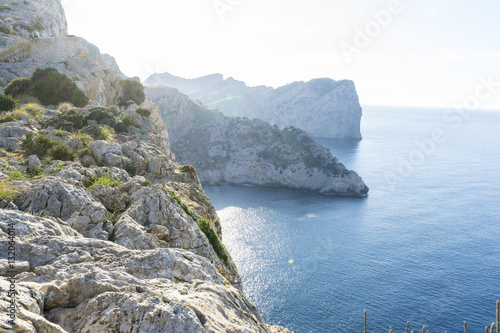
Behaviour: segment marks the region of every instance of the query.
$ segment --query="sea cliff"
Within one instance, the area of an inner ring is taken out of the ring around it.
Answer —
[[[173,88],[156,86],[145,89],[148,96],[158,105],[170,136],[172,149],[180,163],[194,165],[202,182],[208,184],[248,184],[316,190],[323,194],[344,196],[349,195],[363,195],[368,192],[368,188],[356,172],[346,169],[328,149],[316,142],[304,131],[292,126],[282,130],[262,120],[225,116],[218,111],[210,110]]]
[[[145,80],[144,84],[148,86],[161,85],[175,88],[195,100],[199,100],[210,109],[216,109],[228,116],[236,116],[261,119],[281,128],[292,126],[305,130],[310,136],[317,137],[340,138],[352,138],[361,139],[360,127],[362,111],[354,83],[349,80],[343,80],[337,81],[326,78],[315,79],[307,82],[295,82],[275,89],[265,86],[249,87],[243,82],[230,78],[224,79],[221,74],[215,74],[195,79],[186,79],[174,76],[168,73],[154,74]]]

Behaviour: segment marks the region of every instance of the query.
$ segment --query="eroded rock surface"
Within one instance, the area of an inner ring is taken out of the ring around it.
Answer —
[[[2,320],[0,330],[6,332],[275,332],[287,330],[265,324],[258,311],[245,297],[236,267],[226,249],[227,259],[222,259],[196,221],[205,219],[221,240],[222,233],[216,212],[202,189],[195,168],[178,166],[169,147],[169,140],[157,109],[149,101],[140,106],[150,108],[151,113],[119,134],[115,134],[104,140],[78,143],[77,148],[84,147],[79,160],[91,155],[94,162],[85,167],[80,161],[47,160],[36,155],[24,156],[16,152],[6,152],[0,163],[1,181],[12,189],[12,194],[0,201],[0,245],[7,248],[9,227],[16,231],[16,286],[18,294],[17,325],[15,329]],[[44,128],[34,119],[16,122],[15,126],[34,133],[35,138],[42,135],[63,142],[65,146],[75,145],[75,138],[69,133],[57,137],[53,128]],[[137,164],[127,171],[121,167],[106,164],[108,153]],[[7,307],[9,282],[2,280],[0,284],[0,305]],[[4,252],[0,257],[0,274],[9,275],[9,261]],[[131,105],[122,109],[123,115],[132,115],[139,106]],[[89,114],[94,108],[79,108],[78,113]],[[37,177],[30,173],[30,165],[38,170]],[[23,137],[12,135],[19,145]],[[54,118],[54,112],[46,109],[46,114]],[[108,181],[99,184],[104,177]]]

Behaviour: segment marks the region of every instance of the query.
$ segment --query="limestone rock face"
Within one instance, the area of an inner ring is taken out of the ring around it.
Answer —
[[[16,152],[6,152],[0,163],[0,179],[12,191],[0,204],[0,247],[8,248],[10,227],[16,232],[16,261],[14,266],[17,292],[17,328],[4,321],[0,321],[0,332],[128,332],[288,332],[283,329],[266,325],[257,310],[246,298],[242,290],[241,279],[229,253],[224,249],[227,259],[215,252],[212,242],[198,225],[197,220],[204,218],[222,241],[222,230],[215,210],[202,188],[195,169],[191,167],[181,168],[174,159],[158,108],[149,101],[149,115],[118,135],[110,136],[109,141],[77,142],[71,135],[55,136],[53,128],[42,129],[38,120],[16,122],[15,127],[3,132],[19,141],[19,133],[32,131],[35,136],[46,135],[67,146],[82,147],[100,161],[100,165],[88,154],[95,163],[85,167],[78,161],[52,161],[33,155],[26,157]],[[130,170],[107,164],[109,154],[146,164]],[[0,306],[7,308],[10,300],[8,294],[10,282],[0,279]],[[8,255],[0,252],[0,275],[12,277]],[[31,164],[44,172],[34,179],[27,175]],[[10,181],[7,175],[14,171],[23,176],[20,181]],[[138,106],[132,105],[121,111],[131,116]],[[89,113],[92,108],[79,108],[77,112],[83,114]],[[114,183],[95,183],[105,176]],[[45,111],[45,116],[53,117],[53,112]]]
[[[319,190],[322,194],[337,195],[365,195],[369,189],[355,172],[347,170],[329,150],[316,142],[302,130],[292,127],[282,130],[261,120],[244,118],[227,117],[215,111],[209,110],[197,104],[173,88],[161,87],[147,87],[146,92],[154,102],[159,105],[170,135],[171,147],[180,163],[194,165],[201,181],[208,184],[249,184]]]
[[[101,239],[108,239],[108,234],[104,226],[108,217],[108,212],[104,206],[95,200],[89,192],[77,186],[66,182],[64,179],[55,177],[48,177],[42,180],[34,181],[28,186],[19,189],[18,205],[22,210],[29,211],[36,213],[44,213],[64,220],[76,230],[86,236]]]
[[[0,13],[1,23],[6,28],[11,29],[10,33],[3,32],[6,38],[2,38],[0,45],[6,42],[10,38],[20,37],[26,39],[34,36],[45,37],[58,37],[67,35],[67,24],[62,5],[60,0],[37,0],[29,1],[3,0],[2,3],[5,7]],[[5,20],[10,17],[13,20]]]
[[[103,163],[106,158],[108,154],[121,155],[123,154],[120,144],[106,141],[102,140],[98,140],[90,144],[89,153],[93,156],[97,163]]]
[[[345,138],[354,138],[361,139],[360,126],[362,111],[353,81],[346,80],[336,81],[327,78],[317,79],[306,82],[295,82],[275,89],[263,86],[249,87],[243,82],[230,78],[224,80],[222,74],[216,74],[194,79],[184,79],[167,73],[151,75],[144,83],[149,86],[160,85],[175,88],[192,98],[200,101],[210,109],[217,109],[226,115],[261,119],[281,128],[291,126],[301,128],[314,137]]]
[[[264,324],[256,308],[247,301],[241,290],[231,285],[207,259],[185,250],[160,248],[148,250],[134,250],[106,241],[84,238],[58,219],[37,217],[26,213],[0,210],[1,225],[0,238],[2,245],[7,242],[7,224],[13,225],[18,232],[18,262],[28,262],[30,270],[17,275],[18,304],[22,304],[17,316],[22,320],[22,332],[128,332],[132,331],[167,332],[223,332],[227,331],[272,332],[271,328]],[[2,279],[0,283],[0,303],[7,308],[9,283]],[[2,329],[7,332],[10,326],[2,320]]]
[[[37,68],[43,68],[52,67],[71,78],[86,94],[96,104],[112,104],[119,89],[119,81],[125,77],[112,57],[101,53],[96,46],[79,37],[67,37],[67,25],[63,8],[59,0],[36,0],[24,1],[6,0],[7,9],[0,11],[1,25],[6,27],[0,30],[0,82],[0,86],[6,85],[12,80],[19,77],[31,77]],[[12,23],[4,19],[9,17],[15,19]]]
[[[112,104],[119,88],[119,83],[124,77],[114,59],[108,55],[102,54],[96,46],[79,37],[47,37],[34,40],[17,39],[11,47],[0,49],[0,77],[6,84],[17,77],[31,77],[37,68],[43,68],[52,67],[71,78],[85,93],[94,103],[108,105]]]
[[[0,146],[9,150],[14,151],[20,149],[20,139],[27,133],[32,131],[28,126],[22,126],[26,123],[22,122],[12,122],[1,124],[4,126],[0,126]]]

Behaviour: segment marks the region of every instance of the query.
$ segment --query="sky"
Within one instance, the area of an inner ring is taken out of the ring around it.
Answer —
[[[218,73],[246,82],[249,86],[264,85],[276,87],[296,81],[306,81],[314,78],[327,77],[336,80],[349,79],[354,81],[362,105],[384,105],[481,108],[500,109],[500,0],[245,0],[62,0],[68,22],[69,33],[84,38],[115,58],[121,69],[127,76],[138,76],[144,81],[150,74],[166,72],[186,78],[194,78],[209,74]]]

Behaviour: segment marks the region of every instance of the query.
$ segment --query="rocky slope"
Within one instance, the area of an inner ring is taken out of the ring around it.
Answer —
[[[19,77],[31,77],[37,68],[52,67],[73,79],[77,84],[95,104],[111,105],[114,100],[119,89],[119,83],[121,79],[125,78],[112,56],[101,54],[96,46],[79,37],[67,36],[67,25],[63,8],[59,0],[32,0],[28,1],[10,0],[4,0],[0,12],[0,87]]]
[[[120,84],[123,75],[112,58],[101,54],[97,48],[81,38],[67,36],[66,21],[60,0],[5,0],[0,5],[0,84],[5,84],[18,77],[29,77],[39,67],[52,67],[73,79],[92,100],[92,104],[80,109],[64,103],[58,108],[27,104],[0,113],[0,264],[0,305],[3,310],[0,332],[86,332],[90,333],[141,332],[289,332],[285,329],[265,324],[258,311],[245,297],[236,267],[222,243],[222,231],[216,212],[202,188],[195,168],[178,165],[170,148],[169,137],[157,106],[148,99],[137,106],[132,100],[141,99],[135,84]],[[100,107],[118,102],[124,106]]]
[[[249,184],[319,190],[322,194],[337,195],[362,195],[368,193],[368,188],[355,172],[347,170],[328,149],[312,140],[304,131],[290,126],[282,130],[261,120],[226,116],[216,111],[210,110],[196,103],[174,88],[156,86],[145,89],[148,96],[158,105],[170,136],[172,148],[179,162],[194,165],[202,182],[209,184]]]
[[[134,104],[122,110],[90,107],[66,111],[43,109],[43,120],[24,116],[17,121],[3,123],[0,129],[0,145],[8,143],[10,149],[0,151],[0,248],[7,249],[10,241],[15,240],[15,285],[18,306],[16,326],[0,320],[0,332],[266,332],[288,331],[264,324],[258,311],[245,297],[235,265],[225,249],[222,254],[215,249],[214,236],[220,240],[222,236],[217,214],[204,193],[194,169],[179,167],[170,151],[168,138],[157,107],[147,99],[140,107]],[[93,138],[84,131],[112,121],[122,123],[127,127],[119,133],[109,132],[107,138]],[[13,287],[4,279],[0,280],[0,305],[7,310],[10,300],[7,292]],[[11,276],[7,250],[0,252],[0,275]],[[68,116],[84,120],[80,130],[66,131],[56,130],[57,125],[74,126],[79,122],[67,123]],[[64,156],[64,162],[54,156]]]
[[[151,75],[143,84],[150,86],[159,85],[173,87],[188,95],[192,98],[200,101],[210,109],[217,109],[227,116],[237,116],[261,119],[281,127],[294,126],[303,129],[311,136],[337,138],[354,138],[361,139],[360,126],[362,111],[353,81],[348,80],[336,81],[325,78],[312,80],[308,82],[295,82],[276,89],[264,86],[248,87],[245,83],[232,78],[224,79],[221,74],[215,74],[195,79],[184,79],[167,73]]]

